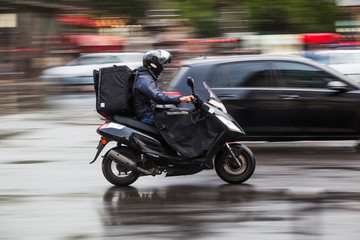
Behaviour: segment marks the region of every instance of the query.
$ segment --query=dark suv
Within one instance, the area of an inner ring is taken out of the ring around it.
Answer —
[[[341,74],[325,66],[305,58],[287,55],[252,55],[248,56],[208,58],[185,61],[169,85],[168,91],[176,91],[186,95],[191,94],[186,82],[188,75],[196,80],[196,88],[202,98],[206,98],[206,96],[202,82],[206,82],[223,102],[229,112],[244,129],[247,134],[246,139],[251,140],[281,141],[288,140],[347,140],[360,138],[360,85]]]

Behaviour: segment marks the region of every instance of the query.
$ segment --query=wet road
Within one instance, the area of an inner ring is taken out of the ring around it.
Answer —
[[[79,96],[67,96],[49,97],[49,108],[15,115],[1,116],[0,137],[0,239],[54,239],[58,240],[70,239],[241,239],[327,239],[360,239],[360,154],[355,141],[337,142],[247,143],[256,155],[257,167],[252,178],[242,185],[228,185],[218,178],[215,171],[206,171],[195,175],[166,178],[162,176],[141,178],[130,187],[124,188],[115,188],[102,177],[100,160],[89,166],[95,152],[95,148],[99,138],[95,130],[102,122],[93,108],[94,102],[93,96],[84,94]]]

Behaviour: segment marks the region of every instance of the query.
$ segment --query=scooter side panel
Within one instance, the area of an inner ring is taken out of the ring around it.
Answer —
[[[170,156],[174,155],[174,152],[169,150],[167,144],[165,144],[158,139],[141,132],[134,129],[118,123],[110,122],[105,124],[98,128],[97,132],[101,135],[119,143],[134,147],[143,153],[147,154],[148,153],[154,155],[162,156],[166,155]]]
[[[127,143],[132,141],[135,134],[136,135],[143,137],[141,138],[147,139],[152,142],[152,143],[157,145],[161,145],[160,141],[152,137],[141,132],[135,130],[124,125],[112,122],[110,122],[104,124],[98,128],[97,132],[101,135],[109,138],[115,141],[122,143]]]

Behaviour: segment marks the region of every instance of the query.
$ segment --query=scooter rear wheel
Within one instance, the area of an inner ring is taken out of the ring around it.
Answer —
[[[119,163],[115,160],[108,157],[110,151],[113,150],[133,160],[137,160],[135,159],[140,157],[139,156],[128,149],[124,147],[117,147],[110,149],[105,155],[102,162],[102,171],[105,178],[111,183],[117,186],[127,186],[133,183],[139,178],[140,174],[139,172],[130,170],[124,167]]]
[[[243,145],[234,143],[235,144],[229,144],[235,156],[241,164],[240,166],[235,160],[229,150],[225,147],[220,151],[215,160],[215,169],[219,177],[223,180],[229,183],[235,184],[239,184],[244,182],[249,179],[252,175],[255,169],[256,162],[253,154],[250,149]]]

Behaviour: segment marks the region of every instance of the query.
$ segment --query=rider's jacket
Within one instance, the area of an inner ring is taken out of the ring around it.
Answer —
[[[139,71],[138,76],[133,86],[133,101],[135,113],[137,119],[141,120],[148,117],[152,115],[153,106],[157,104],[176,104],[180,103],[180,96],[168,95],[163,92],[158,88],[157,81],[157,77],[149,70],[146,67],[142,66],[135,69],[134,71]]]

